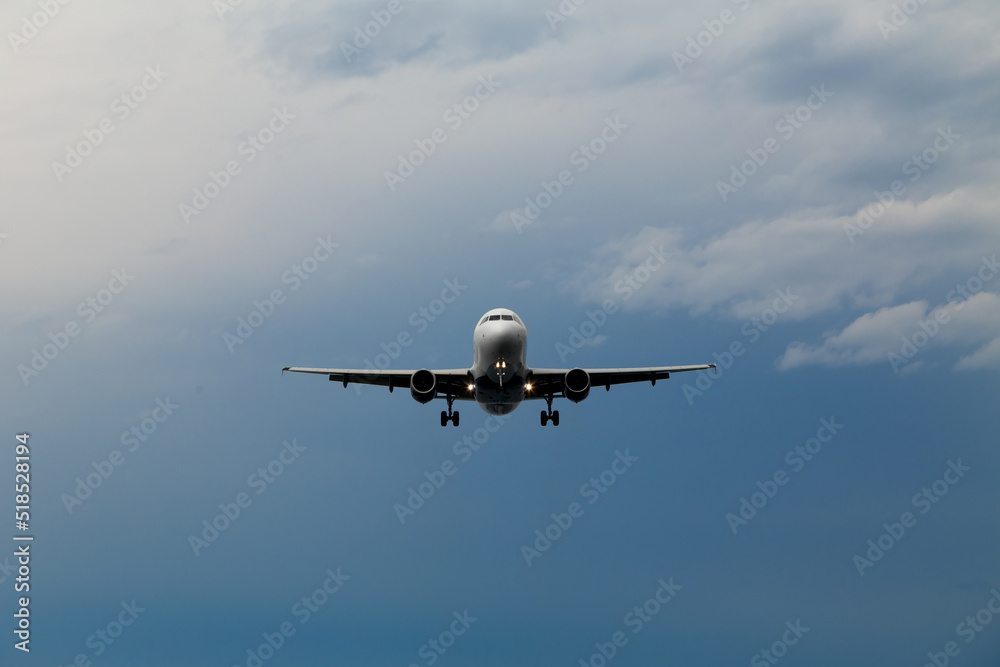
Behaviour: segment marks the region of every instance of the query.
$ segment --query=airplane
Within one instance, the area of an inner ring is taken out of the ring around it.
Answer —
[[[587,397],[592,386],[604,386],[608,392],[611,385],[647,381],[654,385],[658,379],[666,379],[673,373],[715,368],[715,364],[626,368],[582,369],[546,369],[529,367],[526,362],[527,330],[522,320],[511,309],[497,308],[485,313],[474,329],[472,368],[440,370],[397,370],[285,367],[281,371],[327,375],[330,381],[341,381],[346,389],[348,383],[388,386],[390,392],[397,387],[408,387],[413,398],[423,405],[441,397],[447,401],[448,411],[441,410],[440,422],[443,428],[450,422],[457,427],[459,423],[459,412],[452,410],[454,400],[475,400],[482,410],[493,415],[508,415],[524,400],[545,399],[548,408],[540,412],[540,422],[544,427],[550,420],[554,427],[559,425],[559,412],[551,410],[554,397],[564,397],[577,404]]]

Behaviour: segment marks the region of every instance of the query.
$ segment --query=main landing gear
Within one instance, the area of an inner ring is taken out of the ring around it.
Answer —
[[[554,411],[551,410],[553,397],[549,394],[545,400],[546,400],[548,411],[543,410],[540,414],[540,422],[542,426],[548,425],[547,424],[550,419],[555,427],[559,425],[559,414],[558,410]]]
[[[459,425],[459,412],[457,411],[452,412],[452,406],[454,399],[452,395],[446,396],[448,407],[448,411],[441,411],[440,420],[441,418],[441,426],[445,427],[449,421],[456,427]]]

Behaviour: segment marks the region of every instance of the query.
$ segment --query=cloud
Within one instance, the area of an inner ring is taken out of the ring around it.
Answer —
[[[500,213],[489,223],[481,227],[483,231],[499,233],[513,233],[517,231],[516,225],[513,221],[514,216],[523,216],[525,212],[523,208],[504,211]]]
[[[799,342],[791,343],[777,365],[782,371],[808,364],[820,364],[830,366],[873,363],[885,360],[887,353],[898,349],[901,335],[912,332],[916,322],[925,320],[928,305],[926,301],[916,301],[862,315],[839,333],[826,335],[822,344],[811,346]]]
[[[1000,337],[998,337],[971,354],[961,357],[955,366],[955,370],[996,369],[1000,369]]]
[[[976,352],[960,358],[954,369],[1000,368],[1000,295],[983,291],[966,300],[958,300],[940,305],[929,311],[927,301],[917,301],[886,308],[862,315],[840,332],[825,335],[822,343],[815,345],[798,342],[791,343],[776,364],[781,371],[808,365],[821,365],[831,367],[889,362],[896,371],[904,367],[909,373],[924,365],[924,361],[910,362],[926,348],[983,345]]]
[[[697,244],[686,241],[693,232],[680,228],[647,226],[636,234],[608,242],[596,250],[592,259],[564,281],[565,288],[592,302],[621,297],[614,286],[648,254],[653,246],[674,254],[623,306],[648,309],[687,308],[695,315],[715,311],[725,317],[743,319],[758,314],[772,302],[775,290],[789,288],[800,298],[788,316],[798,320],[829,311],[887,306],[903,292],[945,281],[949,275],[968,272],[971,258],[980,258],[982,247],[1000,246],[1000,236],[992,212],[1000,200],[990,187],[962,189],[917,201],[896,202],[854,245],[847,240],[844,229],[855,217],[832,215],[828,209],[806,209],[794,215],[765,222],[751,221]]]
[[[456,2],[429,3],[401,0],[393,13],[387,7],[389,3],[355,2],[336,3],[320,2],[296,2],[278,11],[263,9],[259,12],[267,15],[268,33],[262,56],[280,63],[289,71],[314,79],[376,76],[395,68],[420,61],[470,64],[484,60],[502,61],[533,48],[545,39],[546,25],[539,11],[526,11],[524,3],[482,6]]]
[[[0,65],[12,83],[6,166],[0,168],[8,189],[0,274],[12,281],[30,271],[33,279],[0,299],[0,307],[16,349],[30,348],[50,323],[64,322],[110,267],[135,264],[143,273],[143,305],[163,314],[241,307],[300,256],[317,232],[331,233],[352,249],[328,269],[330,283],[341,284],[340,267],[373,270],[372,256],[403,273],[421,265],[412,243],[454,232],[465,221],[477,221],[505,251],[517,279],[541,286],[553,274],[580,300],[615,298],[627,309],[683,308],[733,319],[757,315],[787,286],[800,297],[788,320],[841,310],[871,310],[920,299],[937,302],[935,282],[965,267],[972,252],[1000,243],[995,217],[1000,199],[990,182],[999,138],[992,114],[998,47],[973,15],[996,16],[991,3],[972,3],[959,12],[939,12],[928,5],[885,45],[870,7],[823,2],[805,9],[786,2],[752,5],[682,74],[670,57],[715,14],[695,5],[636,2],[626,8],[589,2],[553,31],[544,15],[559,2],[485,5],[409,1],[350,64],[338,47],[387,5],[379,2],[280,2],[240,6],[221,22],[210,6],[166,6],[95,14],[67,9],[24,52]],[[383,175],[486,73],[495,72],[505,87],[434,154],[401,192],[388,196]],[[948,121],[964,139],[850,248],[842,229],[899,171],[900,164]],[[835,96],[734,198],[721,204],[714,183],[773,130],[774,120],[803,103],[811,85],[827,83]],[[519,235],[509,216],[567,164],[569,155],[619,110],[631,129],[538,219]],[[297,119],[191,226],[180,222],[176,207],[235,155],[240,142],[263,126],[273,107],[287,105]],[[160,63],[170,76],[64,183],[56,183],[49,165],[103,116],[114,98],[140,81],[145,66]],[[652,245],[674,256],[626,301],[613,287],[642,261]],[[449,237],[448,263],[478,255],[483,236]]]

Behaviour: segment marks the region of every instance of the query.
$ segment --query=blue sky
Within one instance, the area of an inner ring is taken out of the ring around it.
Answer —
[[[532,665],[762,664],[995,665],[1000,651],[997,454],[1000,305],[998,201],[998,12],[993,2],[887,2],[546,3],[210,2],[103,7],[18,0],[5,6],[0,177],[0,293],[3,498],[13,510],[14,437],[31,433],[31,653],[14,649],[14,541],[0,553],[5,665]],[[561,425],[540,427],[536,403],[522,405],[502,425],[471,404],[460,404],[461,427],[441,429],[437,410],[380,387],[346,388],[316,376],[280,375],[284,365],[364,368],[391,353],[392,368],[460,368],[471,364],[471,331],[483,312],[498,306],[513,308],[529,327],[528,362],[536,367],[605,367],[718,363],[718,372],[592,392],[582,404],[560,401]],[[409,514],[398,510],[421,487],[429,497]]]

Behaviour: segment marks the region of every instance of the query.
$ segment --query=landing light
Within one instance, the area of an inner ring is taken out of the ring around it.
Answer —
[[[474,386],[473,384],[469,384],[468,387],[468,389],[470,392],[474,390]]]
[[[529,392],[531,391],[532,387],[533,386],[529,383],[528,382],[525,386],[525,390]]]

